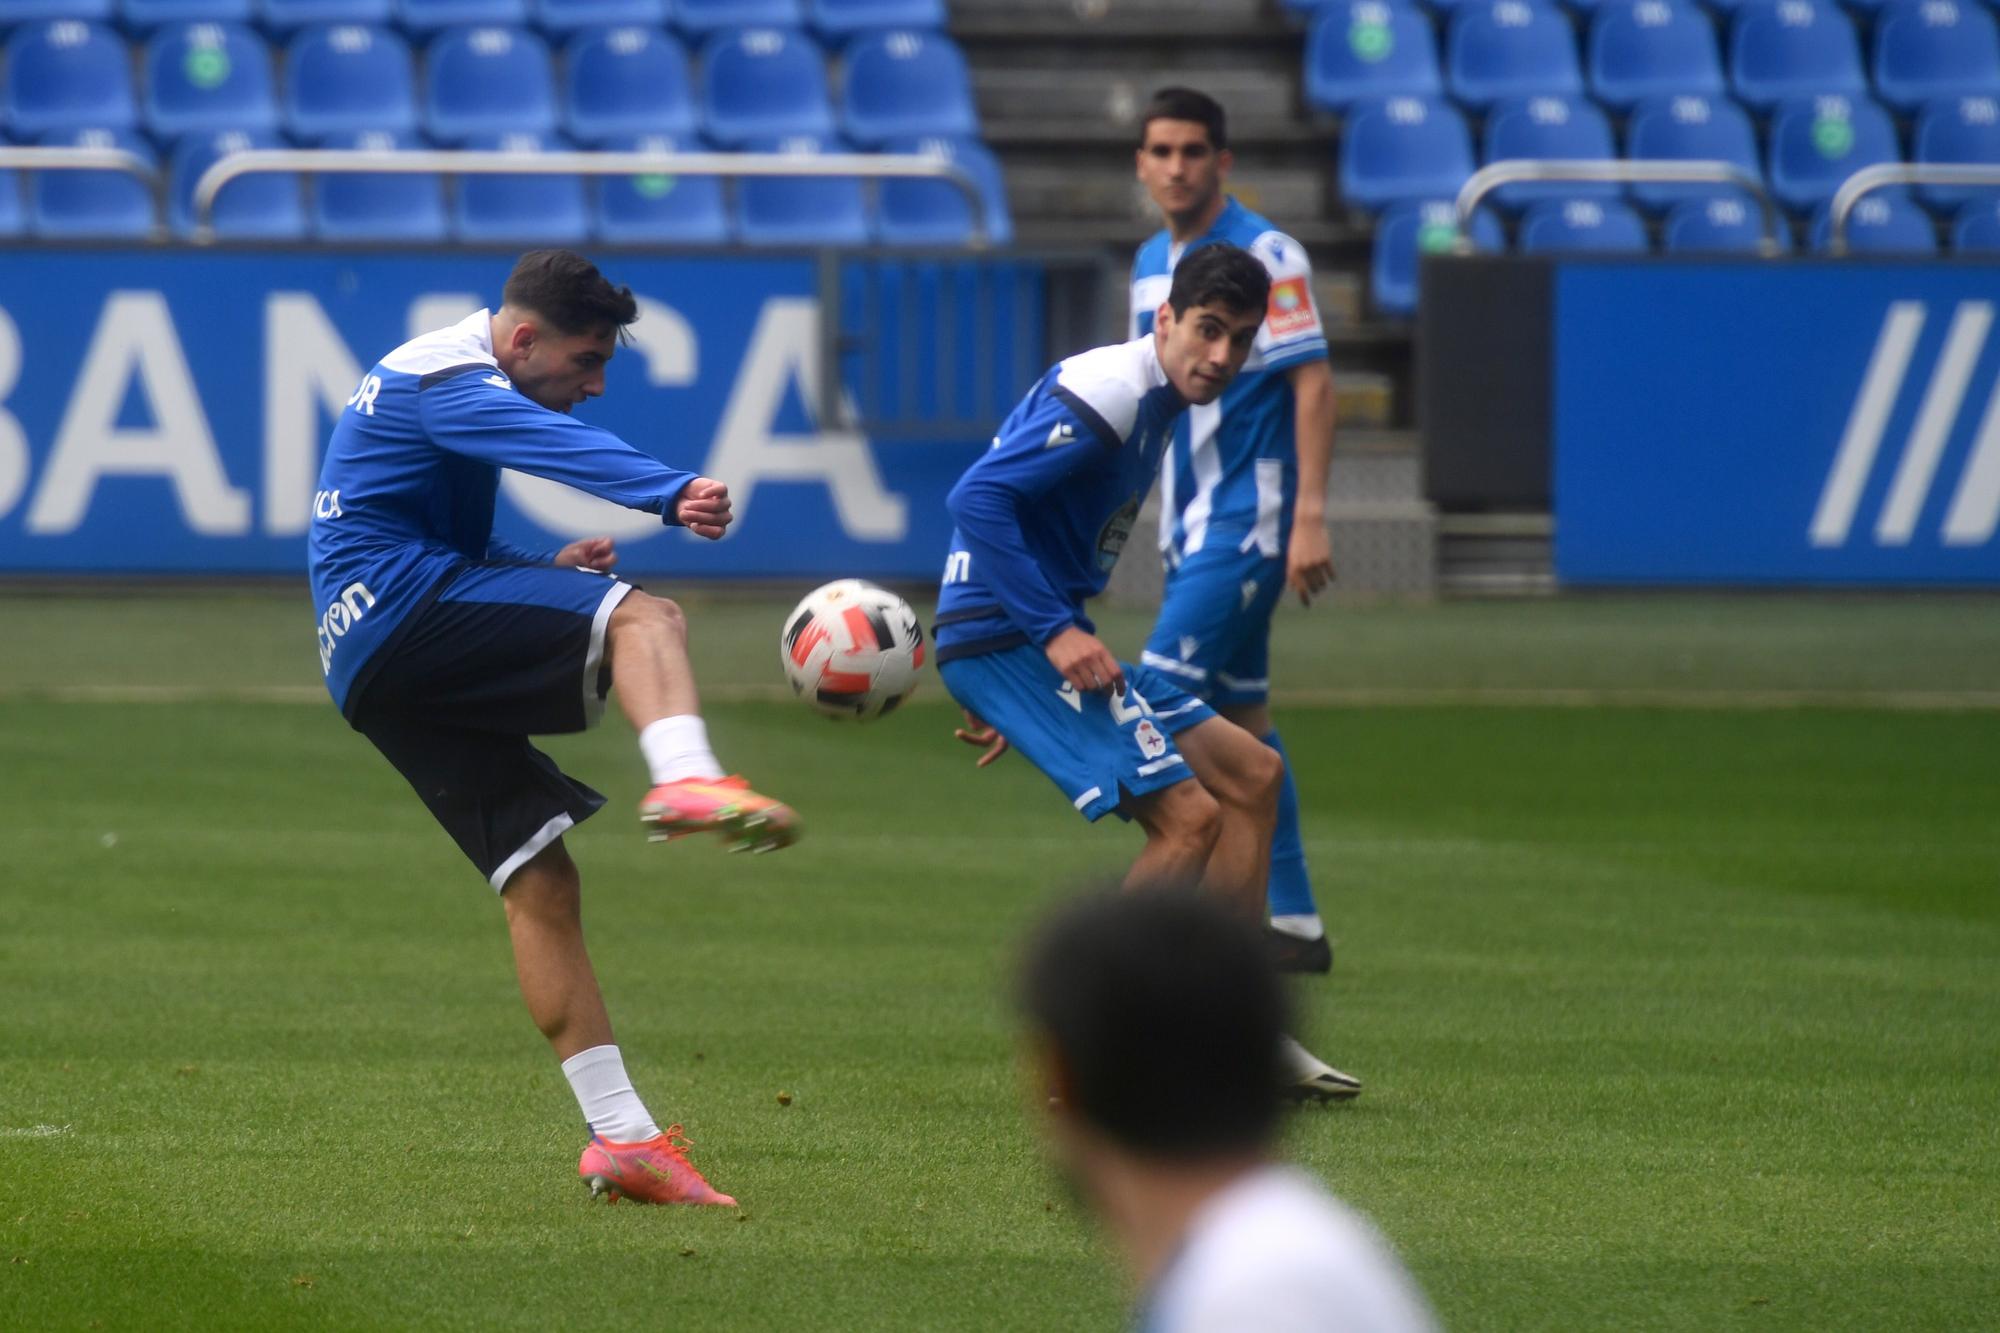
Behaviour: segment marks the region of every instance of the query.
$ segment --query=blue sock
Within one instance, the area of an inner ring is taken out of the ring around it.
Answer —
[[[1290,763],[1278,734],[1274,731],[1261,738],[1285,760],[1285,772],[1280,794],[1277,821],[1272,847],[1268,900],[1270,914],[1274,916],[1301,916],[1317,914],[1306,866],[1300,830],[1299,803]]]

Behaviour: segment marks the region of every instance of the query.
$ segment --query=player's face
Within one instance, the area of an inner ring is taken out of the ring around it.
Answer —
[[[1169,217],[1198,217],[1218,196],[1231,158],[1229,152],[1213,150],[1206,127],[1198,122],[1156,119],[1146,126],[1144,140],[1137,153],[1137,175],[1155,204]]]
[[[1163,368],[1176,389],[1190,404],[1207,404],[1218,398],[1246,361],[1266,312],[1236,312],[1221,306],[1195,305],[1176,318],[1170,303],[1163,303],[1156,313],[1156,345]]]
[[[509,373],[519,391],[530,399],[553,410],[566,413],[582,401],[605,393],[605,369],[616,348],[617,329],[610,327],[595,333],[565,334],[549,329],[538,329]]]

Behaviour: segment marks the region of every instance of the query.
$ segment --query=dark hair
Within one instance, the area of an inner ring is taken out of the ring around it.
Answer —
[[[1160,119],[1194,122],[1204,126],[1210,146],[1217,153],[1227,148],[1226,116],[1222,106],[1214,99],[1199,91],[1184,87],[1175,86],[1160,89],[1153,96],[1142,118],[1140,143],[1143,147],[1150,122]]]
[[[637,302],[629,286],[613,286],[590,261],[571,251],[559,249],[529,251],[518,259],[503,288],[503,303],[538,315],[557,331],[566,334],[594,333],[608,327],[622,329],[638,317]]]
[[[1175,267],[1168,300],[1177,318],[1193,306],[1218,306],[1237,314],[1265,311],[1269,297],[1271,279],[1264,265],[1247,251],[1222,241],[1199,247],[1185,255]]]
[[[1206,896],[1189,890],[1100,893],[1060,910],[1041,927],[1030,944],[1021,973],[1020,1004],[1032,1026],[1050,1043],[1067,1074],[1070,1110],[1121,1146],[1154,1157],[1197,1159],[1257,1151],[1273,1137],[1283,1079],[1281,1044],[1286,1025],[1285,996],[1261,936]]]

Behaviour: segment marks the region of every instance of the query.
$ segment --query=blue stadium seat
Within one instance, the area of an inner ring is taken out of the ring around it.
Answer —
[[[554,36],[562,36],[585,29],[612,27],[644,27],[658,29],[666,24],[671,8],[667,0],[533,0],[532,5],[535,25]]]
[[[171,24],[194,23],[249,23],[254,17],[252,0],[119,0],[119,21],[129,32],[146,33]]]
[[[1927,105],[1918,119],[1913,138],[1911,160],[1921,163],[1968,163],[2000,167],[2000,97],[1951,97]],[[1994,190],[1960,186],[1918,186],[1919,197],[1927,204],[1948,210],[1994,194]]]
[[[1594,96],[1609,106],[1625,111],[1643,98],[1679,94],[1719,95],[1725,88],[1715,32],[1706,12],[1686,0],[1623,0],[1597,8],[1591,23],[1588,46],[1589,79]]]
[[[440,175],[382,174],[322,174],[316,178],[313,190],[312,230],[320,239],[335,241],[443,241],[447,235],[444,184]],[[413,134],[367,131],[327,141],[326,147],[389,151],[423,146]]]
[[[524,29],[501,27],[455,29],[434,39],[425,59],[426,90],[422,116],[428,134],[440,143],[455,144],[475,136],[513,133],[533,135],[553,132],[556,121],[554,84],[548,52],[540,39]]]
[[[752,139],[798,136],[823,139],[833,133],[833,118],[826,83],[824,61],[818,46],[801,32],[779,29],[753,29],[716,35],[702,50],[702,106],[707,137],[723,146],[736,146]]]
[[[1935,255],[1938,251],[1936,226],[1930,215],[1909,199],[1895,195],[1876,193],[1859,199],[1848,218],[1845,237],[1849,253],[1880,254]],[[1829,207],[1823,204],[1815,213],[1810,230],[1810,247],[1816,253],[1829,253],[1831,231]]]
[[[1952,96],[1990,96],[2000,92],[2000,32],[1991,13],[1973,0],[1900,0],[1881,9],[1875,28],[1873,70],[1879,96],[1894,108],[1908,111],[1923,101]]]
[[[527,22],[527,0],[397,0],[399,24],[414,36],[450,28],[477,26],[523,25]]]
[[[1952,227],[1952,247],[1955,252],[1968,253],[1989,253],[2000,252],[2000,200],[1989,199],[1968,204],[1958,212]]]
[[[452,214],[452,235],[463,241],[553,244],[582,242],[589,234],[590,212],[582,179],[574,175],[470,175],[459,178]],[[570,146],[558,136],[522,133],[475,136],[466,146],[475,149],[520,152],[562,151]]]
[[[731,29],[772,27],[781,28],[797,28],[803,26],[805,19],[801,0],[677,0],[673,21],[682,31],[694,36],[703,36]]]
[[[1635,107],[1627,125],[1627,157],[1634,160],[1720,160],[1737,166],[1754,179],[1761,176],[1758,147],[1752,123],[1740,106],[1725,96],[1688,95],[1645,99]],[[1645,184],[1631,187],[1631,197],[1643,208],[1657,212],[1693,200],[1714,197],[1717,186]]]
[[[1760,253],[1764,232],[1761,212],[1751,200],[1736,196],[1716,196],[1707,198],[1686,200],[1673,207],[1664,224],[1664,250],[1671,254]],[[1781,217],[1776,239],[1782,251],[1789,251],[1789,232]]]
[[[273,84],[271,53],[254,30],[235,24],[194,23],[161,29],[147,45],[144,62],[146,68],[144,115],[147,128],[160,140],[232,130],[267,131],[277,128],[278,114]]]
[[[251,176],[235,180],[218,192],[211,217],[218,238],[284,240],[301,238],[307,232],[300,178],[290,173]],[[274,133],[233,131],[190,136],[177,146],[171,159],[168,210],[169,227],[179,236],[191,236],[194,230],[193,193],[202,173],[223,157],[254,148],[277,148],[286,146]]]
[[[1649,248],[1645,227],[1638,215],[1622,203],[1577,199],[1564,201],[1548,201],[1535,205],[1525,214],[1521,228],[1519,250],[1527,254],[1569,253],[1645,254]]]
[[[562,118],[570,135],[587,144],[647,133],[688,138],[697,133],[698,117],[685,52],[676,40],[654,27],[625,26],[581,32],[566,47]]]
[[[1385,0],[1350,0],[1324,9],[1314,21],[1308,40],[1303,88],[1309,105],[1338,114],[1359,102],[1394,97],[1436,98],[1442,90],[1435,36],[1429,21],[1418,9]]]
[[[894,245],[955,245],[967,242],[972,234],[970,207],[957,187],[943,181],[883,180],[879,187],[878,231],[881,242]],[[967,170],[980,184],[988,241],[1003,246],[1013,239],[1001,168],[991,152],[975,139],[926,138],[893,141],[883,146],[886,152],[927,154],[947,158]]]
[[[1828,94],[1865,95],[1867,87],[1852,22],[1829,0],[1778,0],[1744,6],[1733,24],[1729,62],[1731,78],[1738,97],[1761,112],[1784,100]]]
[[[1354,106],[1345,126],[1340,147],[1339,180],[1342,198],[1350,205],[1373,210],[1401,200],[1454,196],[1475,169],[1471,140],[1460,112],[1441,100],[1396,98]]]
[[[412,56],[401,38],[388,29],[354,25],[307,28],[292,39],[286,51],[283,115],[287,130],[304,143],[371,130],[408,131],[415,129],[417,114]]]
[[[6,121],[13,134],[28,139],[57,131],[94,127],[129,128],[137,120],[129,57],[125,44],[112,30],[92,23],[62,20],[33,25],[15,32],[5,51]]]
[[[1488,114],[1484,138],[1484,162],[1518,158],[1612,160],[1618,157],[1610,124],[1595,104],[1583,98],[1535,97],[1496,104]],[[1514,213],[1536,201],[1560,198],[1616,199],[1623,193],[1618,185],[1569,182],[1510,184],[1493,192],[1496,203]]]
[[[955,43],[944,35],[903,29],[858,36],[845,50],[840,120],[846,137],[864,147],[906,137],[972,137],[980,133],[965,58]]]
[[[282,35],[313,25],[349,25],[380,26],[388,24],[394,18],[394,0],[259,0],[259,22],[266,31]]]
[[[1865,166],[1901,160],[1894,125],[1879,105],[1865,98],[1826,96],[1787,103],[1779,108],[1771,126],[1769,144],[1769,178],[1773,192],[1786,207],[1802,213],[1827,200],[1846,177]]]
[[[65,19],[106,23],[116,15],[113,0],[0,0],[0,30],[10,30],[18,25]]]
[[[1377,224],[1371,261],[1371,284],[1373,304],[1378,313],[1395,319],[1413,315],[1418,302],[1421,255],[1449,250],[1455,239],[1455,201],[1438,199],[1397,203],[1384,211]],[[1505,238],[1497,218],[1483,209],[1475,215],[1472,237],[1477,252],[1492,253],[1505,251]]]
[[[840,40],[860,31],[895,28],[943,30],[947,17],[943,0],[808,0],[808,20],[813,29],[829,40]]]
[[[153,190],[146,182],[116,171],[47,171],[28,174],[29,228],[37,236],[67,238],[132,238],[149,236],[156,222]],[[38,141],[46,145],[122,148],[153,164],[155,156],[145,138],[128,129],[87,128],[50,133]]]
[[[603,241],[619,243],[722,244],[731,240],[730,221],[720,178],[698,176],[642,175],[599,179],[596,192],[595,232]],[[613,150],[658,152],[705,151],[699,140],[681,140],[664,134],[622,137],[602,146]]]
[[[737,231],[747,244],[787,246],[836,245],[865,245],[872,239],[872,229],[861,180],[851,178],[778,177],[741,179],[737,192]],[[780,140],[756,140],[745,146],[751,151],[812,153],[848,151],[842,143],[806,136],[795,136]]]
[[[1471,108],[1482,108],[1501,99],[1541,95],[1556,96],[1582,95],[1583,89],[1575,33],[1567,17],[1555,8],[1526,0],[1496,0],[1459,8],[1453,15],[1447,40],[1446,70],[1452,95]]]
[[[22,183],[17,172],[10,170],[0,171],[0,237],[15,237],[23,234],[27,228],[27,218]],[[0,145],[6,145],[6,140],[0,140]]]

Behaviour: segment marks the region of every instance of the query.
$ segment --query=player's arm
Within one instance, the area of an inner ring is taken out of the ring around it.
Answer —
[[[1334,575],[1325,518],[1325,502],[1335,429],[1335,396],[1325,337],[1313,297],[1311,268],[1303,246],[1278,232],[1267,232],[1250,247],[1269,272],[1272,283],[1266,318],[1257,335],[1257,348],[1267,368],[1285,373],[1294,399],[1294,439],[1298,492],[1287,548],[1287,583],[1305,603],[1332,581]]]

